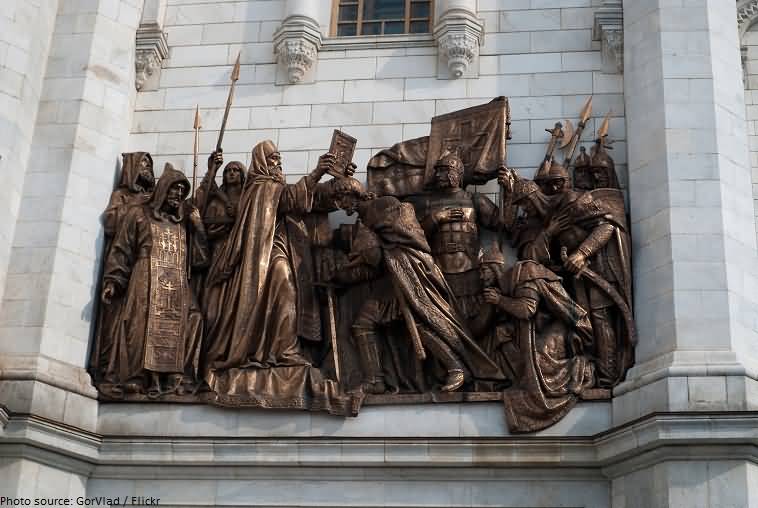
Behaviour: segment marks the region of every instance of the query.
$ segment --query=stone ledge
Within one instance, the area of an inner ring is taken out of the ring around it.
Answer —
[[[153,403],[130,404],[126,403],[100,404],[97,432],[104,435],[127,437],[204,436],[225,436],[237,438],[426,438],[498,438],[510,436],[506,424],[503,403],[482,403],[460,404],[392,405],[363,407],[357,418],[343,418],[301,411],[240,409],[234,410],[202,405],[184,405]],[[607,402],[586,402],[579,404],[557,424],[534,435],[539,437],[590,436],[611,428],[611,404]]]
[[[433,34],[428,33],[424,34],[413,34],[366,36],[332,37],[324,39],[321,47],[321,51],[362,50],[401,48],[431,47],[437,44]]]
[[[736,376],[747,377],[754,380],[758,380],[758,365],[746,358],[739,358],[735,352],[727,351],[676,351],[667,353],[656,358],[632,367],[627,374],[626,380],[617,386],[612,393],[616,397],[650,384],[665,378],[688,377],[726,376]]]
[[[444,468],[470,469],[472,475],[481,478],[488,469],[511,468],[545,470],[556,468],[571,470],[580,477],[593,476],[599,471],[611,478],[666,460],[719,460],[734,459],[758,461],[758,412],[704,414],[688,413],[656,414],[594,436],[578,437],[515,436],[498,438],[375,438],[290,437],[248,438],[200,435],[183,437],[102,435],[30,415],[11,414],[0,444],[0,456],[27,457],[59,467],[66,464],[79,471],[89,468],[94,476],[128,478],[162,477],[179,479],[186,468],[204,468],[203,477],[223,479],[231,474],[235,477],[263,478],[272,474],[270,468],[297,470],[304,468],[317,468],[337,477],[350,477],[352,468],[385,468],[409,467],[430,469]]]
[[[13,381],[34,381],[48,385],[92,399],[97,399],[97,391],[92,384],[89,374],[84,368],[76,366],[38,354],[23,355],[17,354],[0,356],[0,381],[6,380]]]

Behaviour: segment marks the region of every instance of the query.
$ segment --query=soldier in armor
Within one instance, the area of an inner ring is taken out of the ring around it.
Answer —
[[[613,159],[609,156],[603,143],[599,141],[592,151],[592,155],[588,156],[584,147],[581,148],[580,154],[577,158],[575,163],[574,178],[574,189],[586,191],[603,188],[609,188],[618,189],[619,185],[614,163]]]
[[[452,297],[450,288],[430,253],[430,249],[411,205],[389,196],[373,199],[355,179],[345,179],[338,184],[338,205],[349,214],[358,213],[360,220],[350,256],[351,262],[337,270],[335,281],[346,285],[370,279],[378,280],[372,297],[363,303],[352,326],[352,334],[358,347],[364,374],[365,390],[370,393],[383,393],[386,388],[381,360],[380,347],[389,345],[379,340],[380,332],[397,323],[403,323],[416,352],[424,351],[446,371],[445,378],[439,389],[446,392],[458,390],[467,382],[478,380],[505,381],[502,372],[485,354],[470,335],[451,302]]]
[[[434,166],[434,191],[429,195],[418,209],[422,224],[436,262],[440,267],[457,300],[461,313],[466,320],[472,319],[478,313],[481,302],[481,286],[478,257],[480,249],[480,226],[495,231],[502,229],[499,219],[499,210],[493,202],[482,194],[468,192],[461,188],[464,166],[459,156],[453,153],[449,153],[440,158]]]
[[[569,291],[578,304],[589,311],[594,333],[594,350],[597,361],[598,386],[608,388],[617,384],[631,364],[634,338],[634,328],[631,313],[631,275],[629,235],[627,229],[623,197],[617,189],[599,189],[589,192],[577,192],[568,187],[566,174],[564,187],[547,202],[532,182],[520,179],[515,186],[513,203],[532,214],[545,214],[540,219],[544,227],[528,234],[519,246],[520,259],[530,259],[541,263],[562,275]]]

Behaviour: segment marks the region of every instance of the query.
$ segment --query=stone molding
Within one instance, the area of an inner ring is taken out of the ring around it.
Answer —
[[[365,36],[343,37],[331,37],[324,39],[320,51],[368,50],[403,48],[432,47],[437,44],[432,34],[399,34],[397,35]]]
[[[484,22],[476,17],[475,13],[459,8],[454,8],[443,13],[434,29],[434,37],[437,42],[442,62],[447,65],[449,76],[455,79],[474,74],[472,70],[479,54],[479,48],[484,42]]]
[[[365,467],[360,476],[380,479],[393,476],[396,468],[418,467],[413,477],[431,479],[454,467],[457,481],[478,480],[505,467],[517,475],[524,468],[522,475],[553,477],[556,469],[573,478],[614,478],[668,460],[742,460],[758,462],[757,412],[709,413],[656,413],[595,436],[539,438],[532,436],[516,436],[497,439],[483,438],[298,438],[279,437],[263,438],[234,438],[219,434],[180,437],[156,436],[103,435],[32,415],[7,412],[7,423],[0,439],[0,457],[23,457],[81,474],[92,474],[101,478],[138,479],[186,478],[187,468],[202,469],[204,479],[228,480],[233,469],[235,479],[253,479],[268,477],[272,465],[279,471],[287,470],[297,478],[330,479],[350,479],[356,475],[352,468]]]
[[[318,23],[312,18],[302,15],[292,15],[285,19],[274,35],[273,43],[275,53],[281,69],[286,76],[286,82],[291,84],[314,82],[315,68],[318,58],[318,53],[322,44],[322,38]],[[281,84],[277,79],[277,84]]]
[[[13,354],[0,357],[0,381],[35,381],[94,400],[98,399],[98,394],[86,370],[47,356],[34,354],[24,355]]]
[[[135,83],[137,91],[142,90],[146,82],[161,66],[163,61],[168,55],[168,47],[166,34],[162,29],[159,23],[155,22],[142,23],[138,28],[136,34],[136,51],[135,66],[136,70]]]
[[[624,57],[623,13],[622,0],[603,0],[603,4],[597,9],[594,15],[593,36],[593,40],[601,42],[604,72],[611,74],[623,73]]]
[[[663,355],[653,360],[633,366],[627,374],[627,380],[618,385],[613,392],[614,397],[618,397],[632,391],[666,378],[673,377],[699,377],[710,376],[743,377],[754,380],[758,380],[758,365],[744,363],[744,358],[738,360],[736,353],[729,351],[674,351]]]

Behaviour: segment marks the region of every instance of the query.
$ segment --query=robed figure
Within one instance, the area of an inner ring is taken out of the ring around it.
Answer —
[[[220,404],[318,409],[344,414],[353,412],[347,398],[337,395],[338,385],[322,378],[306,356],[301,340],[321,340],[321,323],[318,300],[313,285],[313,261],[311,251],[311,236],[305,218],[319,202],[328,200],[330,185],[317,183],[335,161],[330,154],[321,157],[318,168],[294,184],[286,184],[282,171],[280,155],[274,143],[267,140],[254,147],[251,164],[239,202],[237,219],[226,240],[214,257],[208,276],[206,292],[218,295],[218,302],[206,317],[207,348],[203,356],[205,377]]]
[[[386,389],[385,366],[381,365],[382,357],[400,357],[403,353],[381,355],[381,332],[394,323],[401,322],[405,325],[403,336],[414,342],[414,334],[418,341],[413,347],[424,351],[424,356],[444,370],[444,381],[438,384],[440,391],[448,392],[458,390],[466,384],[478,381],[505,381],[504,374],[485,354],[470,335],[455,304],[455,297],[439,267],[435,262],[412,205],[389,196],[373,199],[363,191],[362,186],[355,180],[345,181],[345,189],[340,192],[339,205],[349,214],[358,213],[360,221],[350,263],[338,270],[335,279],[342,284],[353,283],[371,278],[380,279],[370,298],[364,301],[352,328],[352,335],[358,347],[365,378],[365,390],[372,393],[381,393]],[[416,369],[423,369],[424,365],[417,363]]]
[[[105,265],[102,298],[105,307],[118,302],[118,314],[114,317],[113,344],[107,367],[107,378],[113,382],[116,390],[128,393],[143,393],[147,387],[147,396],[154,398],[166,393],[182,393],[193,386],[195,381],[202,330],[202,317],[189,285],[187,268],[207,264],[208,256],[204,230],[199,213],[185,202],[191,186],[185,176],[167,164],[151,198],[146,204],[129,208],[113,240]]]
[[[104,259],[108,257],[113,239],[124,219],[128,210],[133,206],[146,203],[150,198],[154,189],[155,183],[152,157],[146,152],[122,153],[123,160],[121,173],[118,185],[111,195],[108,205],[103,215],[103,224],[105,241],[104,250]],[[107,392],[107,387],[112,386],[114,380],[105,378],[108,361],[113,343],[114,326],[114,319],[119,313],[119,300],[108,306],[100,306],[97,314],[95,338],[90,355],[89,370],[95,384]],[[116,393],[107,393],[119,397],[121,394],[117,388]]]

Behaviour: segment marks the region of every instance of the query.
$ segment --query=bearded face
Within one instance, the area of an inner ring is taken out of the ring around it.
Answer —
[[[186,184],[182,182],[178,182],[171,185],[168,190],[166,199],[163,208],[164,211],[171,214],[176,214],[180,207],[188,190],[188,188]]]
[[[155,181],[152,164],[149,158],[143,157],[140,162],[138,172],[137,180],[137,184],[144,189],[151,189],[154,185]]]
[[[276,174],[281,175],[282,171],[281,156],[279,152],[273,152],[266,157],[267,169],[272,174]]]

